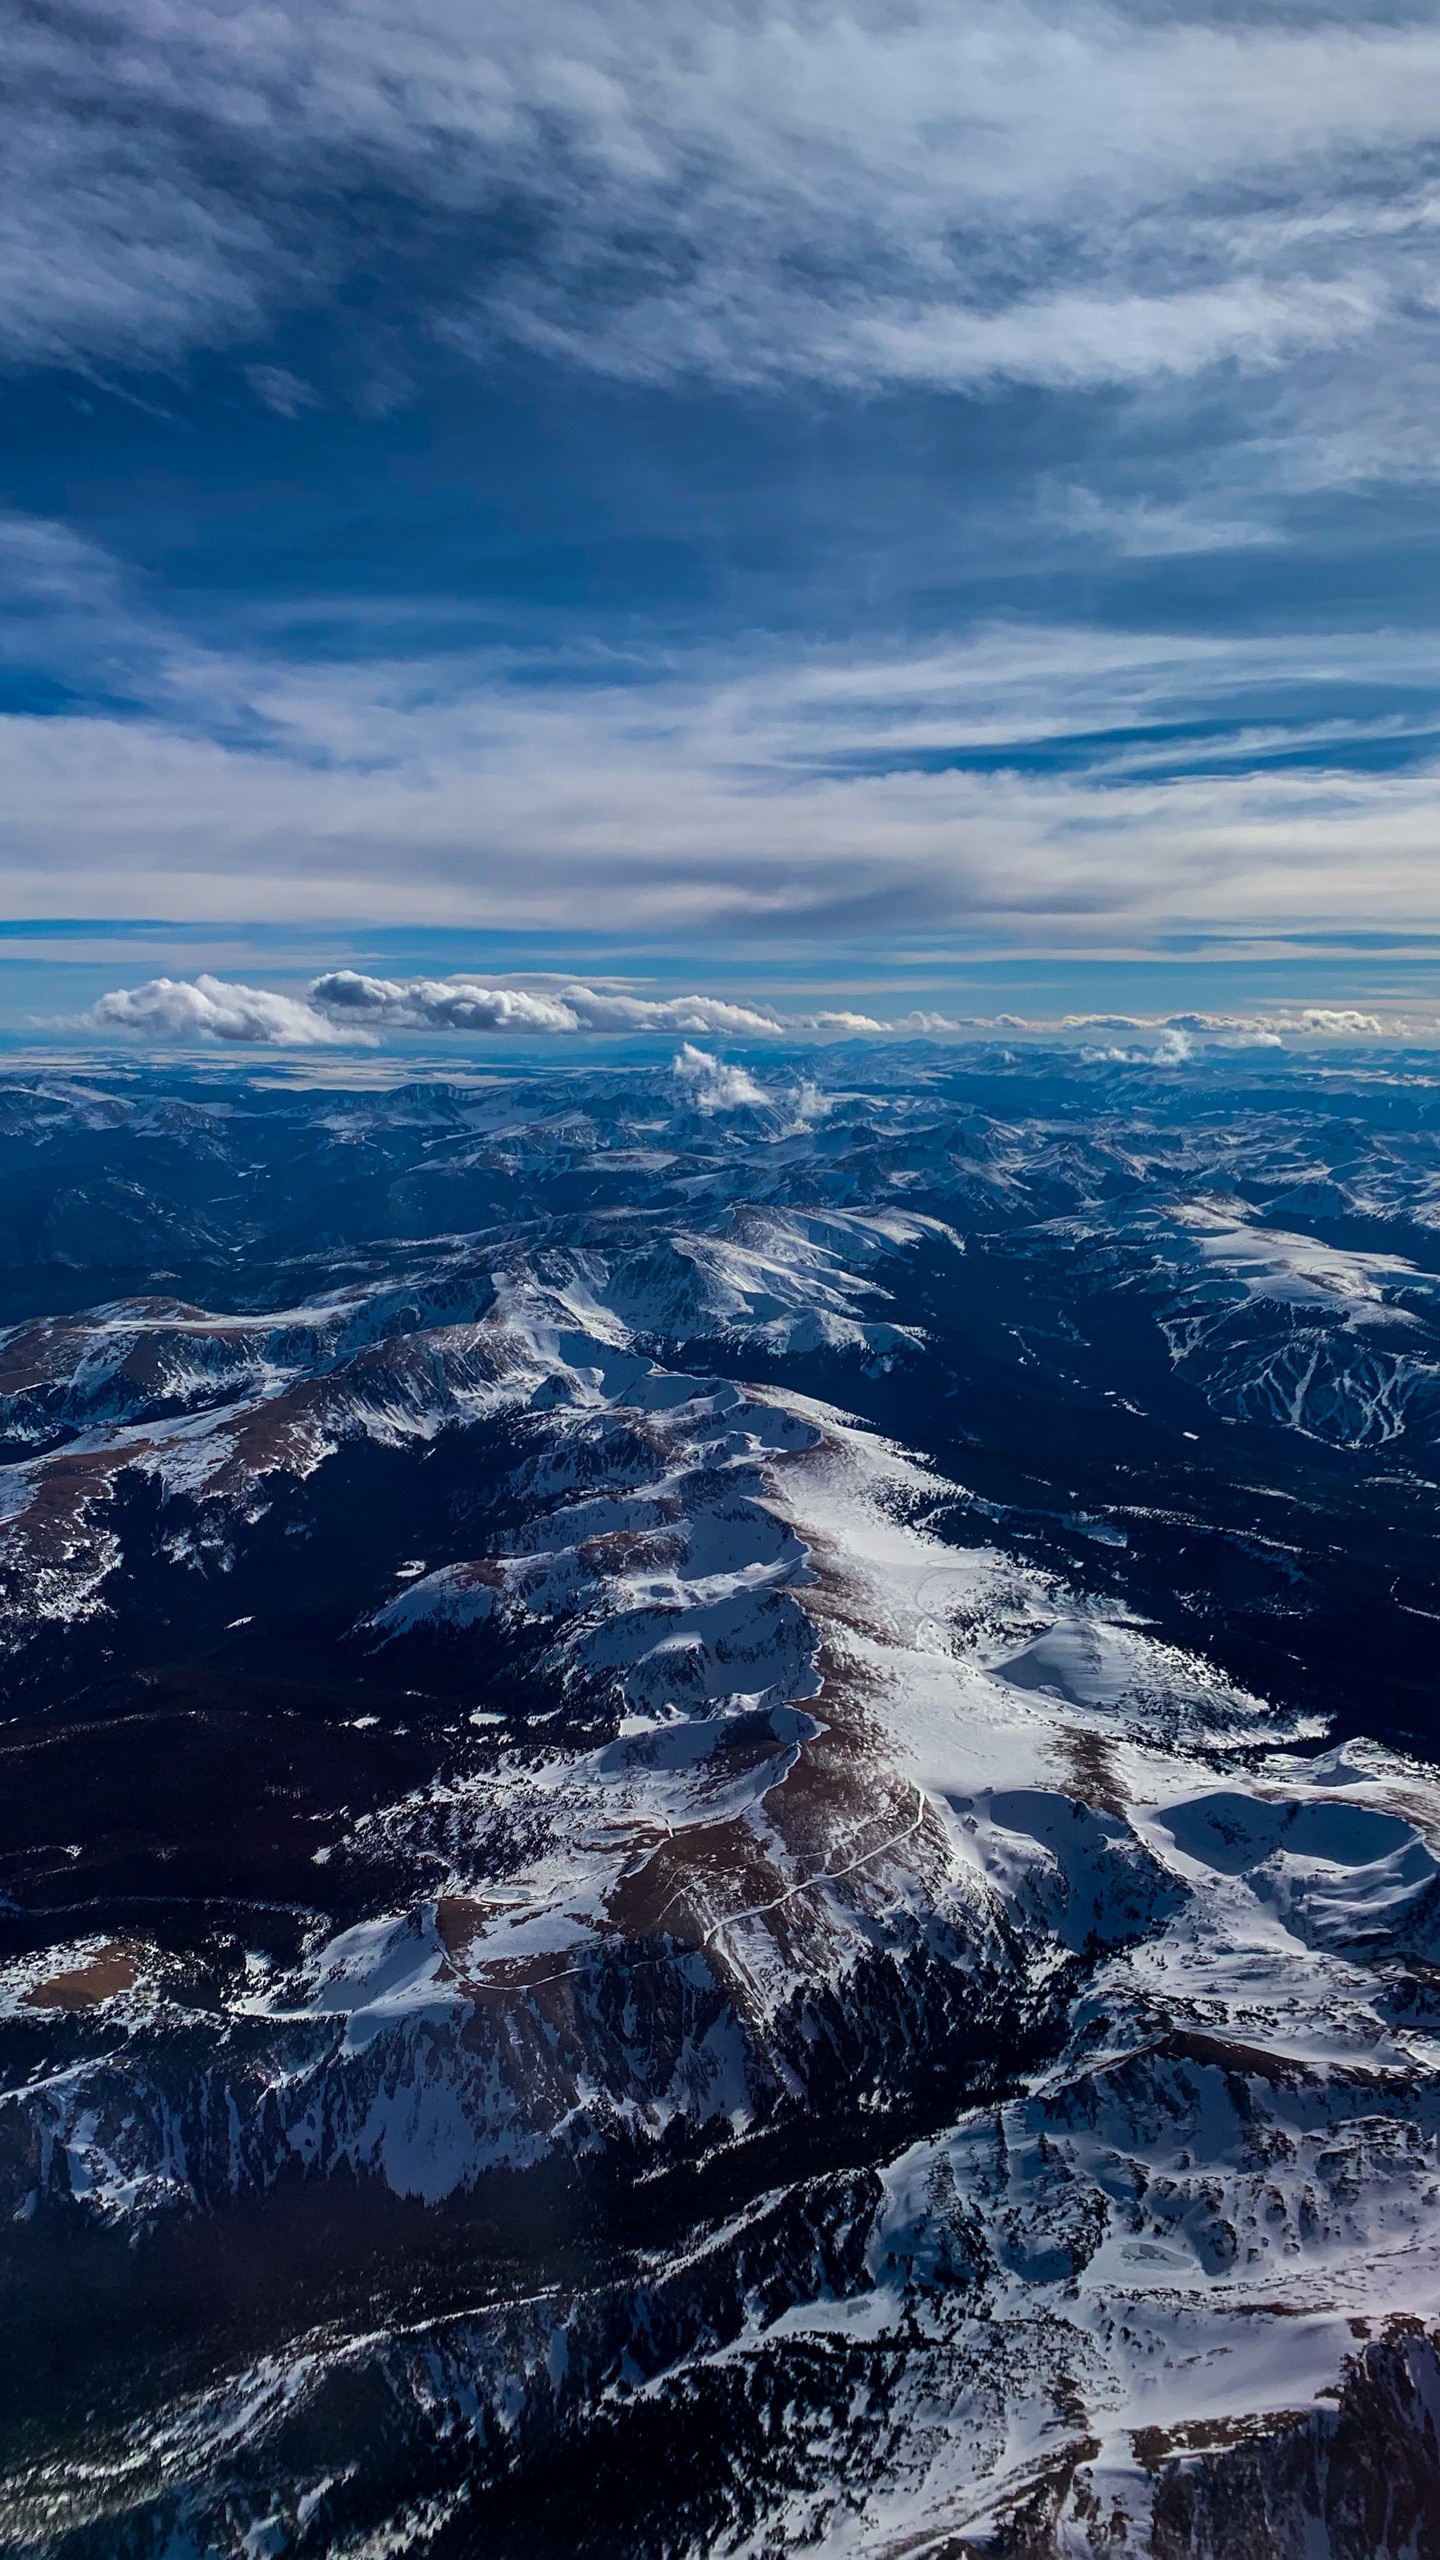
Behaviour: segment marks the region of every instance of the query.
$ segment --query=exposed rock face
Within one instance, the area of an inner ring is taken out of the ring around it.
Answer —
[[[156,1122],[153,1102],[104,1098],[108,1165],[147,1166],[156,1267],[139,1274],[93,1173],[96,1097],[11,1093],[5,1145],[60,1202],[35,1229],[81,1254],[83,1196],[102,1232],[90,1305],[36,1313],[25,1281],[0,1356],[6,1755],[0,2125],[6,2546],[49,2560],[334,2554],[966,2553],[1323,2560],[1440,2552],[1440,1793],[1401,1636],[1376,1634],[1377,1680],[1337,1737],[1327,1634],[1381,1569],[1417,1619],[1434,1597],[1433,1514],[1389,1445],[1426,1439],[1431,1282],[1402,1251],[1279,1227],[1288,1169],[1324,1156],[1324,1120],[1290,1092],[1247,1148],[1253,1201],[1233,1188],[1234,1103],[1123,1125],[1117,1101],[985,1113],[916,1070],[880,1092],[704,1113],[662,1074],[362,1098],[269,1096]],[[1361,1171],[1347,1121],[1344,1185],[1417,1239],[1434,1184],[1388,1134]],[[1279,1337],[1310,1383],[1281,1398]]]
[[[1163,2462],[1150,2531],[1156,2560],[1218,2560],[1240,2548],[1262,2560],[1302,2560],[1317,2547],[1341,2560],[1399,2560],[1440,2547],[1440,2335],[1402,2317],[1347,2361],[1334,2410],[1319,2409],[1262,2432],[1236,2431],[1238,2442]]]

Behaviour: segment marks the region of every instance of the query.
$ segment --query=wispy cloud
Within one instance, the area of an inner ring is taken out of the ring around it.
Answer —
[[[7,811],[0,894],[12,914],[431,924],[679,936],[721,928],[736,935],[952,930],[1105,943],[1120,927],[1143,943],[1174,929],[1434,924],[1433,658],[1427,633],[1225,637],[995,623],[937,648],[632,650],[627,661],[491,652],[321,665],[176,641],[103,557],[69,534],[11,523],[12,644],[40,654],[89,706],[0,719],[0,787]],[[1340,720],[1330,705],[1348,687],[1385,683],[1412,696],[1410,719]],[[416,1005],[415,993],[370,989],[354,1012]],[[1280,695],[1295,706],[1285,722],[1255,716]]]
[[[1415,174],[1440,144],[1440,32],[1430,23],[1169,18],[1091,3],[1058,15],[1022,0],[829,5],[559,0],[539,20],[524,0],[495,0],[480,14],[437,0],[247,0],[208,10],[123,0],[78,16],[34,1],[11,52],[11,175],[0,322],[18,361],[174,361],[190,347],[254,338],[277,312],[328,297],[356,264],[479,359],[505,337],[629,379],[980,385],[998,377],[1087,386],[1279,359],[1364,338],[1427,289],[1432,213]],[[310,395],[282,365],[254,372],[259,397],[281,407]]]
[[[163,558],[167,507],[204,526],[173,597],[65,525],[1,518],[1,896],[11,913],[318,925],[317,948],[367,956],[370,926],[584,931],[672,947],[948,934],[975,944],[1151,950],[1167,935],[1433,929],[1437,683],[1397,490],[1440,472],[1433,251],[1440,224],[1440,25],[1375,4],[1346,14],[1033,0],[556,0],[538,14],[528,0],[107,0],[80,12],[22,0],[8,56],[10,174],[0,218],[0,343],[13,366],[172,367],[227,349],[173,392],[185,434],[143,463],[144,506],[93,499],[140,557]],[[570,992],[376,978],[301,1005],[296,1037],[532,1025],[543,1001],[603,1028]],[[486,532],[449,567],[445,434],[491,402],[467,369],[500,366],[493,409],[531,398],[554,430],[510,516],[485,481]],[[188,977],[121,992],[151,1024],[227,1039],[277,1037],[267,995]],[[382,435],[341,412],[402,397],[407,364],[437,394],[434,474],[390,483]],[[375,538],[338,601],[314,590],[353,503]],[[753,440],[709,511],[694,495],[728,422]],[[333,514],[301,557],[294,492],[332,489]],[[474,643],[489,597],[504,592],[511,647]],[[1348,565],[1368,543],[1375,566],[1367,630]],[[246,483],[246,439],[296,474]],[[791,589],[783,524],[822,571]],[[578,500],[565,456],[582,442],[595,466]],[[76,487],[104,478],[100,420]],[[621,608],[589,611],[588,562]],[[698,1013],[667,1033],[725,1029]]]

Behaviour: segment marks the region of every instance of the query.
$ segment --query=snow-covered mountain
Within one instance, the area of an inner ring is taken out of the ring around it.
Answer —
[[[0,1753],[4,2543],[39,2560],[390,2554],[1139,2554],[1292,2560],[1440,2553],[1440,1742],[1434,1676],[1440,1090],[1421,1071],[1114,1063],[919,1051],[711,1070],[701,1062],[355,1090],[177,1075],[15,1078],[0,1094]]]

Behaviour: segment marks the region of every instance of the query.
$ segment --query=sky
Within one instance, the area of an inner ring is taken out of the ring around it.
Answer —
[[[430,1028],[461,1037],[743,1028],[724,1009],[816,1030],[1124,1012],[1145,1019],[1440,1021],[1440,22],[1432,8],[952,0],[775,0],[11,0],[0,275],[0,1025],[312,1046]]]

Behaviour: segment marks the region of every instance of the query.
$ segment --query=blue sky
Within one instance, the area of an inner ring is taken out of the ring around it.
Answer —
[[[5,808],[0,1020],[15,1027],[157,976],[213,975],[293,995],[323,972],[615,985],[883,1017],[1360,1003],[1434,1023],[1438,1001],[1440,25],[1403,9],[947,6],[460,0],[107,0],[91,9],[19,8],[0,301],[4,353],[0,788]]]

